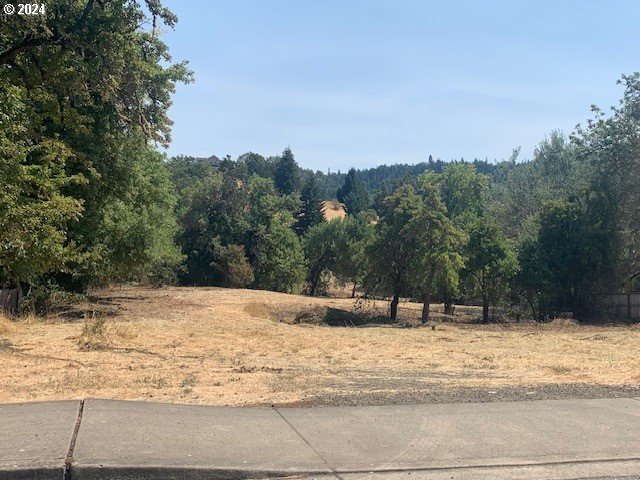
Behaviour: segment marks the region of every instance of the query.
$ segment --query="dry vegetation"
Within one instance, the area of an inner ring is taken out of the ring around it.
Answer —
[[[90,397],[100,397],[224,405],[307,404],[334,397],[396,394],[400,391],[411,391],[416,399],[430,391],[470,387],[493,389],[503,387],[585,383],[620,386],[640,384],[639,326],[586,327],[567,322],[552,324],[500,324],[484,326],[470,322],[478,315],[474,308],[459,309],[456,317],[440,317],[434,328],[404,328],[398,325],[328,326],[325,321],[338,325],[357,325],[364,318],[374,319],[386,313],[387,304],[340,299],[320,299],[258,291],[211,288],[174,288],[150,289],[131,287],[98,292],[93,302],[77,306],[52,318],[0,319],[0,402]],[[418,319],[419,305],[405,303],[400,311],[405,327]]]
[[[344,208],[344,205],[335,199],[330,201],[324,201],[322,210],[326,220],[330,221],[336,218],[346,218],[346,212]]]

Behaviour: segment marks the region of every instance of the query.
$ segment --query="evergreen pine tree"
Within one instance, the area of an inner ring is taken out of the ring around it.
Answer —
[[[356,215],[361,212],[366,210],[370,207],[371,203],[369,192],[363,182],[355,182],[351,191],[344,199],[345,209],[349,215]]]
[[[296,226],[296,230],[299,235],[304,235],[308,229],[324,221],[324,215],[322,210],[323,204],[319,186],[315,176],[309,176],[302,189],[301,196],[302,208]]]
[[[336,197],[339,201],[344,203],[347,197],[353,190],[356,184],[356,172],[354,168],[350,168],[345,178],[345,181],[342,187],[339,188],[336,194]]]
[[[293,154],[290,148],[287,147],[280,158],[275,170],[275,182],[277,190],[281,193],[287,195],[300,190],[300,178],[299,167],[296,162]]]

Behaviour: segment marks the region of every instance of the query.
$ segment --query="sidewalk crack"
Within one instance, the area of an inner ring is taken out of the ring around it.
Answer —
[[[74,460],[73,455],[82,419],[85,400],[81,399],[76,420],[65,460],[63,474],[63,480],[71,480],[71,470],[72,464]]]
[[[334,476],[339,480],[344,480],[343,478],[323,456],[293,425],[274,405],[272,408],[283,420],[303,441],[321,460],[331,471]]]

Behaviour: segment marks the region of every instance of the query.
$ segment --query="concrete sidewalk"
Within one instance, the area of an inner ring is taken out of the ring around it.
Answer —
[[[640,399],[560,400],[521,402],[365,407],[293,408],[229,408],[98,400],[0,405],[0,479],[242,479],[293,476],[304,478],[357,480],[366,478],[402,480],[483,479],[546,479],[609,478],[640,479]]]

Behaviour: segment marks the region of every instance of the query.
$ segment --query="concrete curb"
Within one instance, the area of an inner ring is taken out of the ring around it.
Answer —
[[[390,469],[354,471],[345,470],[327,471],[301,471],[227,470],[205,467],[176,467],[156,466],[143,468],[134,466],[84,467],[74,471],[70,479],[95,480],[115,479],[122,480],[138,480],[142,479],[165,480],[183,479],[188,480],[262,480],[278,478],[300,478],[358,480],[367,478],[425,480],[484,480],[488,479],[497,480],[517,479],[524,480],[580,480],[614,478],[618,480],[640,480],[640,459],[622,459],[618,460],[599,460],[584,462],[535,463],[516,465],[493,465],[414,469]]]

